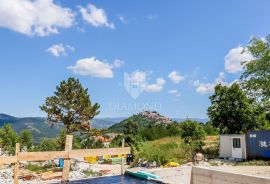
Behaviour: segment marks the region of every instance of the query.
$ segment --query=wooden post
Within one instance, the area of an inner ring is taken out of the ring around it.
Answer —
[[[121,156],[121,175],[124,175],[124,155],[122,154],[122,156]],[[124,143],[125,143],[125,141],[124,138],[122,139],[122,148],[124,148]],[[123,152],[122,153],[123,153]]]
[[[60,182],[64,183],[68,183],[69,181],[69,174],[71,162],[70,163],[70,158],[66,158],[68,159],[64,159],[64,163],[62,177],[62,181]],[[72,135],[68,135],[66,136],[65,151],[67,151],[68,152],[72,150],[72,143],[73,137]]]
[[[18,143],[16,143],[16,146],[15,155],[17,159],[17,160],[14,166],[14,184],[18,184],[18,179],[19,171],[19,167],[18,154],[20,151],[20,144]]]

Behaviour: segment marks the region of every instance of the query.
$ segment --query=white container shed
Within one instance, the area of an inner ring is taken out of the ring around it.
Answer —
[[[225,135],[220,135],[219,139],[220,143],[219,156],[220,158],[237,159],[245,159],[247,158],[246,153],[246,140],[245,135],[235,134],[227,134]]]

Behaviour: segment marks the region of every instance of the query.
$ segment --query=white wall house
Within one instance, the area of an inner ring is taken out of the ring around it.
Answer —
[[[219,139],[220,143],[219,156],[221,158],[227,158],[232,159],[230,158],[237,159],[245,159],[247,158],[246,153],[246,140],[245,135],[233,134],[228,134],[224,135],[220,135]]]

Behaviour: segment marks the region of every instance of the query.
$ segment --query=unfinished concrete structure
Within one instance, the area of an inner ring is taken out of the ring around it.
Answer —
[[[254,176],[243,174],[228,172],[206,168],[193,167],[192,170],[191,175],[191,179],[190,184],[269,184],[270,182],[270,178],[267,178]]]

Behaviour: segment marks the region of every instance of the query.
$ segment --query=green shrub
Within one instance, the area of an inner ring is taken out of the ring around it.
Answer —
[[[28,164],[27,166],[26,164],[26,169],[31,171],[36,172],[43,171],[44,169],[41,165],[37,164]]]
[[[88,170],[84,170],[81,172],[87,176],[87,177],[92,176],[101,176],[105,175],[101,172],[97,172],[90,169],[86,169]]]
[[[192,160],[192,151],[191,147],[187,144],[186,144],[179,138],[173,137],[169,137],[171,138],[166,138],[160,139],[155,141],[142,143],[142,144],[136,156],[138,158],[142,158],[148,161],[155,161],[158,165],[162,165],[168,162],[176,162],[180,164]]]

